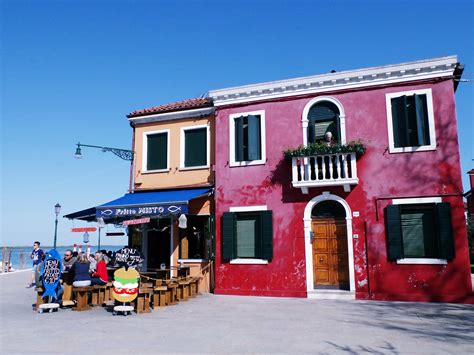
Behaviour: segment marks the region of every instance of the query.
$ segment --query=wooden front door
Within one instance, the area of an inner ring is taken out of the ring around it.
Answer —
[[[313,275],[315,287],[319,286],[323,286],[345,289],[349,289],[349,278],[346,223],[345,219],[324,218],[312,219],[312,229],[314,236],[312,245],[313,255]]]

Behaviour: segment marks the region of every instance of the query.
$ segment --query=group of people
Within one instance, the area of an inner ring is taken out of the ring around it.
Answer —
[[[106,285],[108,281],[107,267],[108,259],[107,253],[97,252],[93,255],[82,252],[75,256],[73,252],[69,249],[64,253],[63,262],[64,271],[74,273],[73,286],[78,287],[94,285]]]
[[[77,287],[95,285],[106,285],[108,281],[107,264],[113,264],[113,253],[110,251],[102,250],[95,253],[77,252],[67,248],[62,259],[63,272],[74,273],[73,286]],[[40,247],[40,241],[35,241],[30,257],[33,261],[33,270],[30,282],[26,287],[42,286],[41,269],[43,263],[46,255]]]

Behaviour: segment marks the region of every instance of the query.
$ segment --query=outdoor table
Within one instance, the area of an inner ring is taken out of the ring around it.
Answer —
[[[153,293],[153,288],[144,287],[140,287],[138,290],[138,294],[136,302],[136,312],[137,314],[142,313],[149,313],[151,312],[150,305],[151,297]]]

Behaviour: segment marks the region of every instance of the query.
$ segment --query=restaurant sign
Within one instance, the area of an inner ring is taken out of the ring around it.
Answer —
[[[151,219],[149,218],[151,217],[147,217],[143,218],[130,220],[127,220],[123,222],[123,225],[133,225],[140,224],[149,223]]]
[[[159,215],[182,214],[188,214],[188,205],[184,203],[182,204],[160,204],[143,206],[117,207],[98,207],[96,211],[96,216],[103,218],[108,218],[134,216],[152,216]]]
[[[71,228],[71,232],[78,232],[82,233],[87,232],[94,232],[98,229],[95,227],[86,227],[84,228]]]

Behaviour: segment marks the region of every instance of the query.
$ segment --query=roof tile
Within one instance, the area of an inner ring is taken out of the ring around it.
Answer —
[[[143,109],[134,111],[126,116],[130,118],[133,117],[164,113],[185,110],[201,108],[210,107],[213,105],[212,99],[207,97],[201,98],[194,98],[166,104]]]

